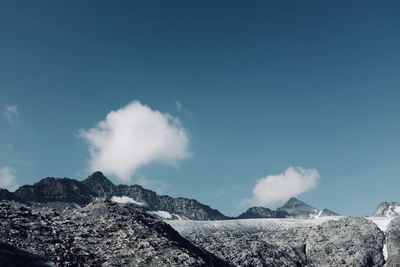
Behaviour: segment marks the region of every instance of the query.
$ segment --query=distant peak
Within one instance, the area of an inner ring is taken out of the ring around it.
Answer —
[[[294,197],[290,197],[292,198],[288,199],[286,203],[284,204],[287,205],[300,204],[304,204],[304,202],[303,202],[298,199]]]
[[[99,180],[103,181],[107,181],[108,183],[112,183],[101,171],[97,171],[95,172],[94,172],[90,175],[89,175],[87,179]]]
[[[94,172],[89,176],[96,178],[106,178],[102,172],[100,171],[96,171]]]

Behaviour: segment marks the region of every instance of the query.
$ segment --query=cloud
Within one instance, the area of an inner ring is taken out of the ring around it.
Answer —
[[[168,114],[162,113],[138,102],[139,101],[135,101],[115,111],[108,113],[105,119],[97,123],[94,128],[80,130],[80,136],[88,142],[91,157],[89,162],[91,171],[100,170],[107,174],[112,175],[124,180],[128,180],[139,168],[154,162],[157,162],[169,165],[175,165],[179,161],[190,157],[189,146],[189,139],[187,131],[184,129],[179,120]]]
[[[253,197],[245,201],[246,204],[251,205],[266,205],[274,203],[284,202],[291,197],[295,197],[309,190],[316,188],[320,176],[317,170],[313,169],[304,169],[300,167],[289,167],[284,173],[276,175],[272,175],[259,179],[253,189]]]
[[[15,172],[13,169],[7,166],[0,168],[0,188],[5,188],[10,190],[14,190],[16,187],[16,179],[14,174]]]
[[[4,111],[4,115],[9,123],[14,126],[18,125],[19,123],[19,117],[18,106],[16,105],[6,105]]]

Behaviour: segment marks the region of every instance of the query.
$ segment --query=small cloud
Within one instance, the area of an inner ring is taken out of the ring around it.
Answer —
[[[100,170],[109,175],[114,175],[119,178],[128,181],[133,174],[140,168],[151,163],[156,162],[171,165],[176,165],[179,161],[190,157],[189,146],[189,139],[187,131],[183,127],[178,119],[170,115],[153,109],[136,101],[134,101],[129,104],[115,111],[109,112],[104,120],[97,123],[93,128],[80,130],[80,137],[87,141],[90,153],[89,168],[91,171]]]
[[[318,181],[320,176],[317,170],[313,169],[304,169],[300,167],[289,167],[284,173],[276,175],[272,175],[259,179],[252,190],[253,194],[252,198],[244,200],[243,204],[248,205],[268,205],[274,203],[280,203],[285,201],[291,197],[295,197],[301,194],[317,187]]]
[[[176,107],[179,112],[181,111],[183,107],[181,103],[177,100],[175,102]]]
[[[18,106],[16,105],[6,105],[3,113],[5,117],[10,124],[14,126],[19,125],[20,120],[18,119],[20,118],[18,110]]]
[[[190,117],[194,116],[193,115],[186,107],[184,107],[180,101],[176,100],[175,103],[176,108],[178,112],[183,113]]]
[[[15,190],[17,186],[16,181],[15,175],[15,171],[11,168],[7,166],[0,168],[0,188],[5,188],[9,190]]]

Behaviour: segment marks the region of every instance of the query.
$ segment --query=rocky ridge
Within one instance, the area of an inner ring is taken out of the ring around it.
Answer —
[[[175,198],[165,195],[159,195],[153,191],[146,189],[139,185],[115,185],[100,172],[95,172],[82,181],[66,178],[56,178],[50,177],[43,179],[32,185],[24,185],[17,189],[14,193],[4,189],[0,189],[0,200],[4,200],[21,202],[33,207],[48,207],[64,209],[65,207],[72,208],[79,206],[83,206],[89,203],[95,198],[99,197],[106,198],[127,196],[138,202],[144,203],[147,209],[151,211],[164,211],[172,214],[176,214],[188,219],[197,220],[220,220],[229,218],[219,211],[201,203],[196,200],[181,197]]]

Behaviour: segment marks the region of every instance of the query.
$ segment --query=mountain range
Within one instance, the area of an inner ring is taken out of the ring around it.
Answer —
[[[282,206],[274,210],[263,207],[252,207],[237,217],[229,217],[214,209],[193,199],[172,197],[158,194],[139,185],[115,185],[100,172],[95,172],[82,181],[66,178],[45,178],[32,185],[23,185],[14,192],[0,188],[0,267],[45,266],[213,266],[291,266],[396,266],[400,263],[400,218],[396,218],[400,209],[399,202],[379,204],[374,217],[365,218],[340,216],[329,210],[315,208],[293,197]]]
[[[197,200],[180,197],[175,198],[165,195],[159,195],[154,191],[146,189],[139,185],[126,185],[122,184],[116,185],[111,182],[102,172],[98,171],[88,176],[87,178],[81,181],[68,178],[61,178],[47,177],[32,185],[24,185],[20,187],[14,192],[10,192],[5,189],[0,189],[0,200],[16,201],[34,207],[72,208],[86,205],[96,198],[126,197],[132,199],[132,202],[142,205],[145,210],[152,211],[157,215],[163,213],[172,218],[178,217],[193,220],[217,220],[253,218],[312,218],[318,216],[332,216],[337,214],[326,209],[319,210],[295,198],[291,198],[281,207],[276,210],[271,210],[264,207],[252,207],[237,217],[228,217],[217,210],[199,202]]]

